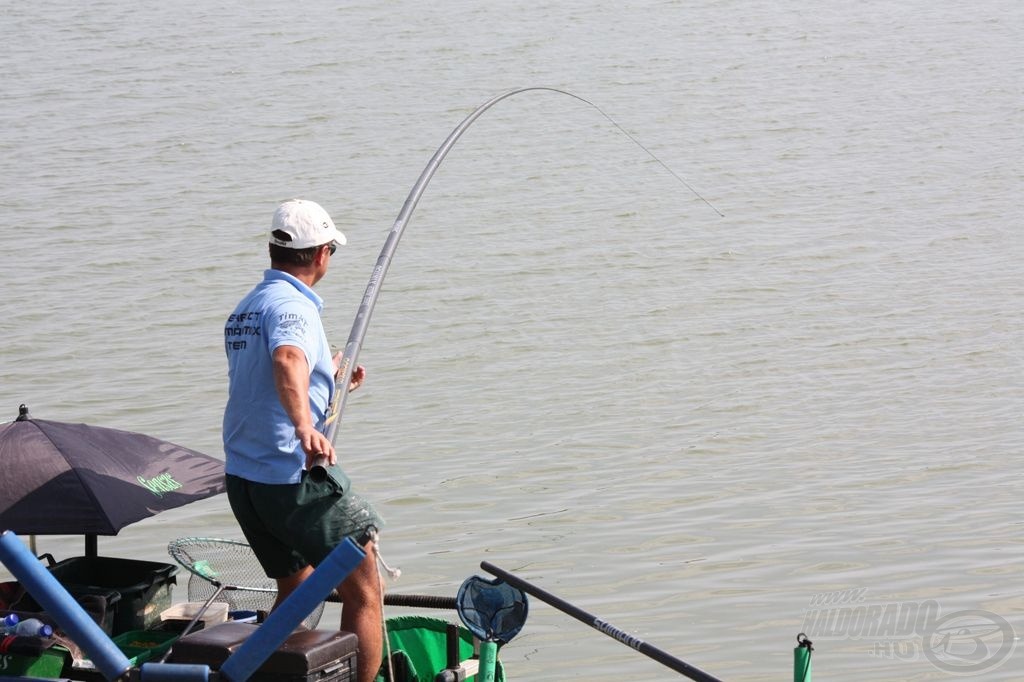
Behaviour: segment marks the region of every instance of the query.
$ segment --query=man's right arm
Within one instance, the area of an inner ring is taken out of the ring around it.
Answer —
[[[302,448],[306,455],[306,469],[310,468],[314,459],[321,454],[326,456],[330,464],[334,464],[336,460],[334,449],[329,439],[315,428],[309,403],[309,366],[304,352],[296,346],[280,345],[273,352],[273,376],[278,397],[294,427],[296,436],[300,441]]]

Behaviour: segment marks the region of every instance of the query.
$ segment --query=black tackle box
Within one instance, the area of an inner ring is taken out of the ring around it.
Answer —
[[[160,622],[160,613],[171,606],[172,587],[176,584],[175,574],[179,569],[172,564],[111,557],[87,556],[65,559],[47,568],[73,597],[80,599],[85,596],[94,595],[106,600],[110,619],[109,630],[106,620],[101,624],[109,634],[116,635],[131,631],[149,629]]]
[[[299,629],[294,632],[271,654],[249,680],[253,682],[355,682],[358,639],[355,634],[343,631],[313,630]],[[223,663],[260,626],[256,624],[228,621],[185,636],[175,643],[167,660],[174,663],[204,664],[217,671]]]

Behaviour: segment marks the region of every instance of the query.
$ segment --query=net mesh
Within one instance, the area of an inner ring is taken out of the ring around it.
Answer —
[[[227,603],[230,611],[269,611],[273,604],[277,593],[275,581],[265,575],[250,545],[240,541],[215,538],[192,537],[174,540],[168,546],[168,553],[176,562],[190,572],[188,584],[188,600],[205,602],[223,585],[224,590],[216,599]],[[303,625],[313,630],[318,624],[324,607],[323,602],[303,620]]]
[[[526,597],[522,591],[499,580],[487,580],[478,576],[473,576],[464,581],[457,596],[457,609],[460,617],[468,629],[479,638],[485,640],[495,640],[502,643],[510,641],[521,629],[526,620],[528,607]]]

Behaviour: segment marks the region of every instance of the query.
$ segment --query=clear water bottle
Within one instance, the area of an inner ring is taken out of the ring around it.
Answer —
[[[17,623],[13,629],[13,633],[22,636],[52,637],[53,633],[52,627],[35,618],[28,618]]]

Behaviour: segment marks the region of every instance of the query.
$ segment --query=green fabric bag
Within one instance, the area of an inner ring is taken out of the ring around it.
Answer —
[[[402,663],[394,663],[396,679],[392,682],[433,682],[437,673],[447,667],[447,620],[423,616],[400,616],[387,619],[388,638],[393,658],[404,659]],[[461,661],[473,657],[473,637],[469,631],[459,626],[459,655]],[[503,670],[499,660],[496,667],[495,682],[505,682]],[[376,677],[376,682],[387,682],[383,674]],[[407,668],[407,673],[401,668]]]

